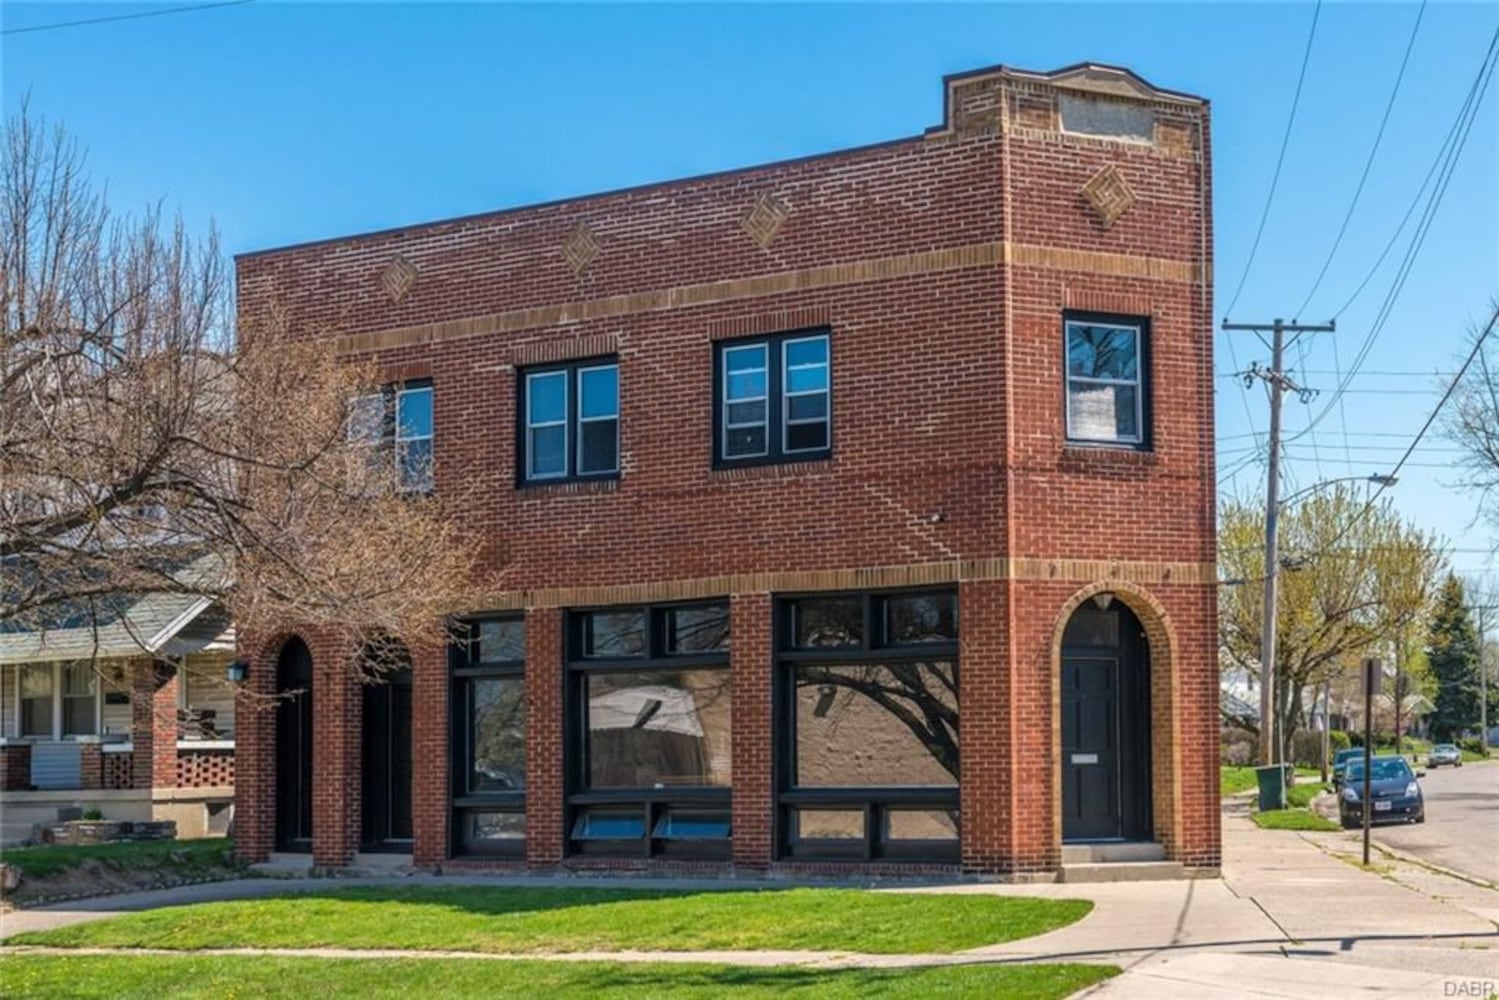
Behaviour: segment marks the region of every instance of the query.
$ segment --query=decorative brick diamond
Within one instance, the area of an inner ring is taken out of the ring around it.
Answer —
[[[399,303],[409,292],[414,285],[418,276],[417,268],[403,257],[396,256],[380,274],[378,280],[381,287],[393,303]]]
[[[763,250],[768,248],[779,230],[791,213],[791,209],[778,199],[768,193],[762,193],[751,208],[741,219],[741,226]]]
[[[562,245],[561,252],[564,258],[577,276],[581,276],[584,271],[600,252],[599,244],[586,224],[580,223],[568,236]]]
[[[1110,164],[1098,171],[1081,189],[1081,193],[1090,203],[1105,229],[1110,226],[1135,203],[1136,197],[1116,167]]]

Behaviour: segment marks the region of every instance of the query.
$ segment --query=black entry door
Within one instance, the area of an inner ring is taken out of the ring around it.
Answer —
[[[411,722],[412,714],[412,689],[409,669],[387,675],[383,682],[365,685],[363,703],[363,806],[361,848],[367,851],[409,851],[413,835],[411,798],[412,772]]]
[[[300,640],[292,639],[284,647],[278,663],[278,696],[275,724],[276,768],[276,804],[275,838],[277,851],[306,852],[311,850],[312,824],[313,727],[312,708],[312,663],[309,650]]]
[[[1151,838],[1149,665],[1148,650],[1139,622],[1129,610],[1116,602],[1112,608],[1102,611],[1091,605],[1077,611],[1064,636],[1062,659],[1062,761],[1063,839],[1076,841]]]

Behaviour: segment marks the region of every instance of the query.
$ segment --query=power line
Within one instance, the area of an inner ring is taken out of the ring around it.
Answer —
[[[180,6],[126,14],[111,15],[61,22],[55,22],[18,28],[10,28],[0,31],[0,35],[8,35],[39,32],[82,26],[183,13],[248,4],[255,0],[220,0],[222,1],[188,6]]]
[[[1254,240],[1238,285],[1224,315],[1232,314],[1241,294],[1255,258],[1271,208],[1288,147],[1310,58],[1321,6],[1321,0],[1317,0],[1314,10],[1306,42],[1300,71],[1273,176]]]
[[[1433,165],[1437,178],[1390,289],[1352,365],[1334,392],[1332,399],[1299,431],[1289,439],[1293,441],[1307,434],[1323,420],[1338,403],[1361,368],[1388,319],[1419,254],[1464,148],[1496,65],[1495,55],[1499,50],[1499,28],[1495,29],[1485,56],[1457,118]],[[1424,181],[1406,217],[1413,212],[1427,186]],[[1403,220],[1395,236],[1405,227]],[[1429,171],[1427,181],[1432,179]]]
[[[1404,54],[1378,128],[1353,195],[1331,248],[1302,304],[1297,309],[1296,316],[1304,313],[1320,286],[1343,240],[1369,176],[1399,92],[1427,4],[1427,0],[1422,0],[1413,24]]]

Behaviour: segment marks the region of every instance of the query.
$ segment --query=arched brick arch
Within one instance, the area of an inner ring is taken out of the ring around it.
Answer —
[[[282,630],[264,637],[240,636],[240,647],[249,663],[248,675],[236,691],[235,806],[235,848],[239,858],[252,863],[265,862],[274,849],[277,793],[275,744],[278,670],[282,652],[291,641],[301,641],[311,650],[316,670],[317,655],[310,638],[294,630]]]
[[[1102,593],[1109,593],[1130,608],[1145,630],[1150,660],[1152,812],[1155,835],[1169,858],[1175,858],[1182,839],[1180,736],[1180,722],[1178,708],[1180,646],[1171,618],[1162,602],[1139,584],[1121,580],[1100,580],[1087,585],[1074,592],[1059,609],[1054,620],[1050,656],[1053,780],[1053,834],[1055,850],[1060,854],[1062,830],[1061,691],[1061,665],[1063,635],[1074,613],[1083,603]]]

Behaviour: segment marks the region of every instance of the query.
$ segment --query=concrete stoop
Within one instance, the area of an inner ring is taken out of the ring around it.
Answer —
[[[1164,848],[1156,842],[1119,842],[1088,844],[1067,844],[1062,847],[1062,864],[1057,881],[1067,883],[1176,880],[1189,877],[1182,863],[1166,860]]]

